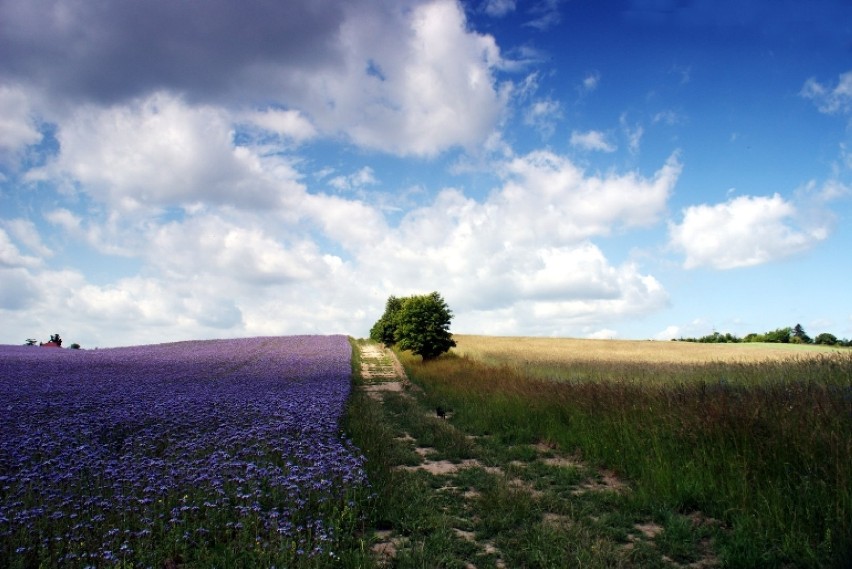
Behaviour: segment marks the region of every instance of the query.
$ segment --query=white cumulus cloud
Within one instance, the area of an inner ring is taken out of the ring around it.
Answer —
[[[581,86],[581,90],[585,93],[589,93],[597,89],[600,82],[601,77],[599,72],[595,72],[586,76],[583,80]]]
[[[484,0],[482,7],[483,11],[490,16],[495,17],[502,17],[516,9],[516,0]]]
[[[605,235],[617,228],[644,226],[658,222],[681,169],[674,156],[652,177],[645,178],[633,173],[600,177],[588,175],[566,158],[549,152],[537,152],[511,160],[503,167],[504,182],[482,201],[472,199],[456,188],[443,190],[431,204],[411,211],[376,244],[365,243],[357,264],[362,273],[382,274],[390,290],[400,294],[438,288],[458,310],[460,328],[500,333],[503,325],[538,333],[566,333],[587,327],[590,334],[603,322],[658,309],[668,303],[668,295],[660,283],[631,263],[617,265],[610,262],[590,238]]]
[[[36,127],[32,109],[26,92],[22,89],[5,85],[0,85],[0,164],[10,161],[12,156],[26,146],[38,143],[43,137]]]
[[[233,145],[231,116],[222,109],[209,106],[191,106],[172,94],[161,92],[129,103],[104,107],[89,105],[78,108],[69,119],[61,124],[57,134],[61,147],[59,156],[46,167],[52,176],[65,176],[91,196],[117,210],[129,211],[187,205],[201,201],[249,208],[278,207],[285,203],[288,192],[299,191],[298,184],[283,164],[274,170],[260,166],[261,158],[247,148]]]
[[[809,78],[805,83],[800,93],[803,97],[813,100],[820,112],[831,114],[849,114],[852,110],[852,70],[841,74],[836,85],[832,85],[820,83],[814,78]]]
[[[575,147],[585,150],[592,151],[613,152],[618,148],[607,140],[605,133],[595,130],[591,130],[586,132],[573,131],[570,138],[570,144]]]
[[[269,109],[262,111],[247,112],[242,118],[257,127],[280,135],[298,142],[303,142],[315,138],[318,134],[317,130],[307,117],[297,110],[289,109]]]
[[[560,102],[549,99],[545,99],[533,102],[527,109],[524,115],[524,123],[534,127],[546,137],[552,135],[556,127],[556,123],[562,118],[562,112]]]
[[[497,84],[493,71],[503,63],[493,36],[469,31],[462,7],[453,0],[434,0],[408,9],[399,7],[361,12],[342,26],[340,42],[346,47],[342,67],[306,73],[304,84],[293,92],[297,104],[312,116],[323,131],[344,133],[359,145],[400,155],[433,156],[451,147],[473,147],[484,142],[498,126],[508,102],[508,88]]]
[[[685,254],[684,267],[689,269],[705,266],[717,269],[728,269],[758,265],[793,255],[809,249],[827,236],[827,229],[820,225],[800,229],[796,225],[798,211],[794,205],[777,194],[768,197],[756,196],[741,196],[719,204],[690,206],[683,211],[682,223],[669,223],[670,245]]]

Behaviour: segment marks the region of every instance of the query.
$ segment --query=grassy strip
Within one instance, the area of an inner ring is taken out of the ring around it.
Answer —
[[[434,389],[425,381],[426,391],[384,392],[380,401],[357,389],[351,397],[346,430],[367,457],[368,474],[376,494],[369,520],[374,541],[392,542],[397,553],[387,564],[393,567],[564,567],[665,567],[707,560],[711,543],[723,531],[718,526],[697,524],[675,510],[640,508],[630,492],[603,487],[599,470],[554,455],[543,445],[532,445],[509,433],[518,423],[507,423],[506,432],[474,437],[465,419],[472,412]],[[457,466],[443,474],[410,468],[423,462],[422,454],[433,464],[440,460]],[[449,410],[447,420],[437,417],[436,405],[443,402]],[[637,529],[643,525],[656,528],[650,538]],[[494,419],[507,418],[498,408]],[[584,490],[598,482],[596,490]]]
[[[377,532],[393,530],[397,540],[399,552],[394,561],[394,567],[464,567],[450,561],[471,556],[470,545],[457,538],[452,529],[452,521],[442,511],[442,496],[434,492],[433,483],[427,473],[402,470],[398,466],[418,464],[421,459],[407,443],[399,439],[404,430],[400,421],[395,421],[396,414],[386,411],[381,403],[371,398],[364,392],[356,389],[352,394],[343,424],[344,429],[367,458],[366,467],[369,479],[375,491],[373,503],[369,510],[370,538],[375,542]],[[361,384],[360,364],[353,359],[353,376],[356,387]],[[397,395],[397,413],[414,415]],[[353,341],[354,352],[358,352],[358,341]]]
[[[454,422],[468,432],[492,436],[504,444],[533,443],[544,439],[635,481],[633,498],[638,509],[686,514],[698,511],[721,520],[731,529],[719,538],[719,552],[724,564],[737,567],[794,566],[811,567],[848,564],[852,534],[852,359],[849,355],[781,362],[692,365],[619,363],[620,380],[542,381],[525,375],[517,366],[494,367],[468,359],[450,356],[425,364],[407,354],[400,354],[410,377],[427,391],[428,403],[454,409]],[[653,383],[637,380],[653,375]]]

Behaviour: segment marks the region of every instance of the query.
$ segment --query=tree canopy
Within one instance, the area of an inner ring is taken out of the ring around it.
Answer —
[[[396,345],[405,350],[409,350],[426,360],[433,359],[456,345],[449,330],[452,317],[452,312],[445,301],[437,291],[424,295],[417,295],[401,298],[390,296],[386,303],[385,312],[373,326],[370,332],[370,338],[389,346]]]

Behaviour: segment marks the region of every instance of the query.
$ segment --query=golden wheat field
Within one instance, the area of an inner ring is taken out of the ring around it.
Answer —
[[[483,336],[453,334],[458,346],[452,350],[457,354],[493,364],[510,364],[553,365],[596,362],[623,363],[671,363],[690,364],[716,362],[751,362],[818,357],[839,353],[852,353],[849,348],[834,348],[826,346],[787,344],[745,343],[712,344],[668,341],[604,340],[561,338]]]

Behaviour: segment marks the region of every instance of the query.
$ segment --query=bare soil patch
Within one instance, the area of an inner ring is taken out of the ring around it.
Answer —
[[[581,495],[586,492],[607,491],[622,492],[628,489],[628,486],[611,471],[605,470],[599,470],[599,479],[591,480],[579,486],[572,494]]]
[[[446,460],[433,461],[427,460],[416,466],[399,466],[400,469],[409,471],[422,470],[426,471],[433,475],[440,476],[449,474],[453,474],[464,468],[471,468],[481,466],[478,460],[472,459],[468,459],[456,463]]]

